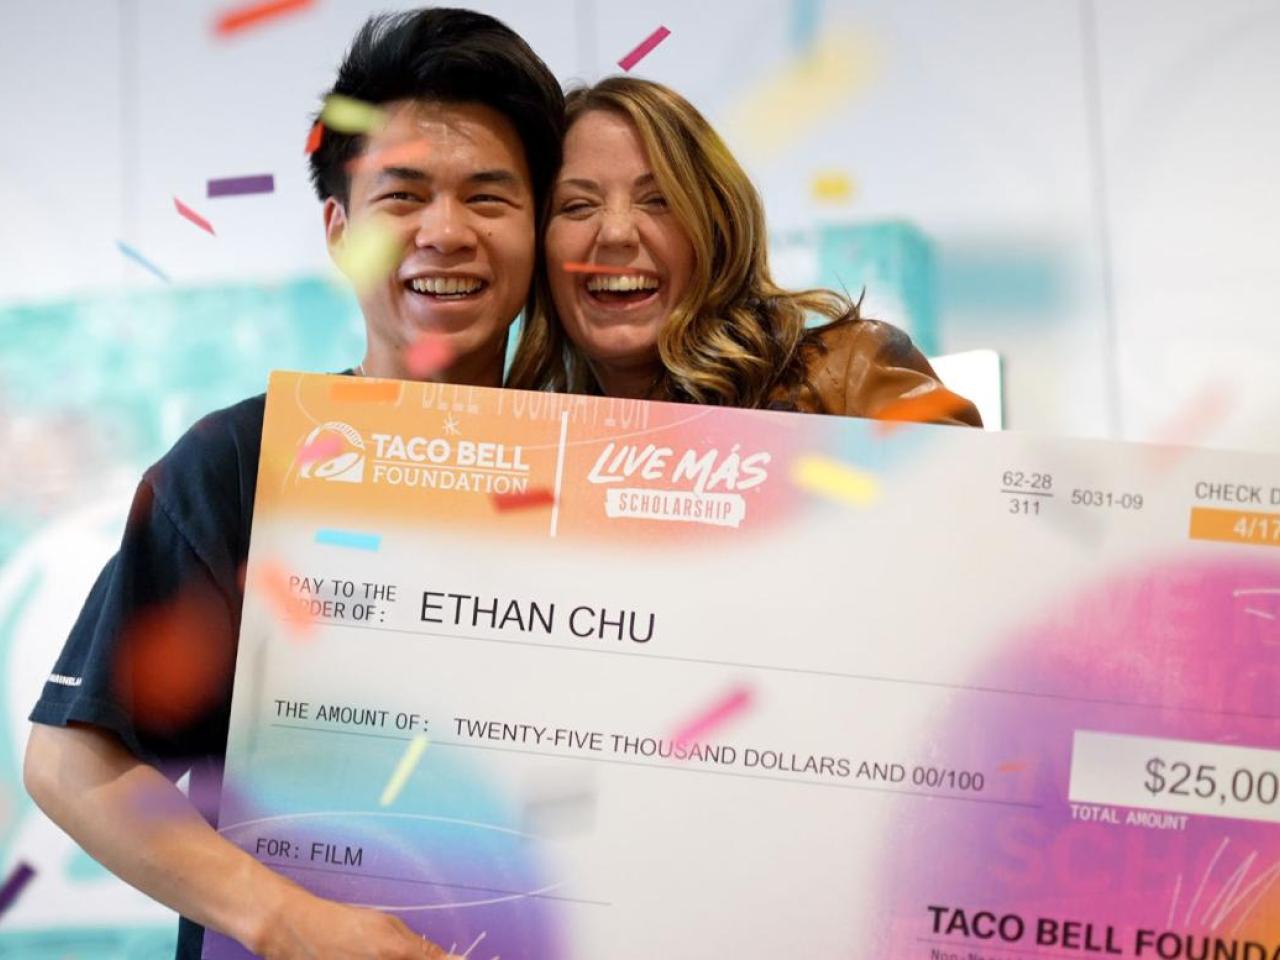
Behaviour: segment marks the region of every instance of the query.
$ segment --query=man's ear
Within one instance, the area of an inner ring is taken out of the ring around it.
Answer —
[[[344,205],[332,196],[325,200],[323,210],[323,218],[325,230],[327,247],[331,258],[337,262],[336,252],[342,248],[348,226],[347,212]]]

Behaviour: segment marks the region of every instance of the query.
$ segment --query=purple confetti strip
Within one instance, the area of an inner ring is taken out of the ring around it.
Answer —
[[[35,875],[35,870],[24,861],[19,863],[0,888],[0,916],[8,909]]]
[[[210,179],[207,184],[207,198],[241,195],[264,193],[270,193],[274,191],[274,177],[271,173],[245,176],[214,179]]]

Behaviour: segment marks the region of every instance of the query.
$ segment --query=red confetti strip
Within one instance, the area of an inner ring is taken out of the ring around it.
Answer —
[[[1027,769],[1031,765],[1026,761],[1008,761],[1000,764],[997,768],[997,772],[1002,773],[1010,773],[1021,772]]]
[[[945,389],[936,389],[922,395],[899,399],[882,408],[872,416],[881,422],[876,429],[882,435],[887,435],[897,429],[901,422],[931,423],[948,418],[966,408],[969,401]]]
[[[179,214],[211,235],[217,236],[210,222],[201,216],[183,203],[175,196],[174,199],[175,208]]]
[[[715,728],[724,724],[727,720],[749,707],[753,699],[751,689],[741,686],[733,689],[701,714],[685,725],[673,738],[677,746],[685,746],[693,742]]]
[[[618,66],[624,71],[628,72],[664,40],[670,35],[670,31],[664,26],[659,26],[654,32],[629,53],[618,61]]]
[[[404,358],[409,375],[417,379],[425,379],[447,368],[454,360],[454,352],[447,339],[436,334],[422,333],[416,341],[405,349]]]
[[[319,149],[322,144],[324,132],[324,124],[320,121],[316,121],[310,131],[306,142],[305,151],[307,155],[313,154]]]
[[[563,268],[566,272],[571,273],[618,275],[632,275],[638,272],[635,268],[612,266],[598,264],[571,262],[564,262]]]
[[[506,512],[512,510],[526,509],[552,505],[556,502],[553,492],[545,488],[535,488],[522,493],[493,494],[492,498],[494,505],[499,512]]]
[[[217,35],[224,37],[246,30],[283,15],[302,11],[310,7],[314,0],[268,0],[268,2],[257,3],[226,10],[215,21],[214,30]]]

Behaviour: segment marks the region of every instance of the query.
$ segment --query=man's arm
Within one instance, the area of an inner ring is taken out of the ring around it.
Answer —
[[[318,898],[266,867],[219,835],[162,773],[130,754],[113,734],[90,726],[55,727],[36,723],[25,751],[24,784],[39,808],[109,870],[144,893],[197,923],[228,935],[265,960],[420,960],[444,957],[444,951],[420,938],[398,919],[373,911],[354,908]]]

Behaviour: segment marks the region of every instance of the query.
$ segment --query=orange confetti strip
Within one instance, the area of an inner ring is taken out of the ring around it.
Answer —
[[[997,768],[997,772],[1002,773],[1012,773],[1025,771],[1031,765],[1026,761],[1008,761],[1000,764]]]
[[[210,234],[216,236],[214,229],[208,220],[204,218],[183,203],[175,196],[173,199],[177,212],[186,219]]]
[[[545,488],[535,488],[522,493],[492,494],[492,500],[495,508],[500,512],[554,505],[555,501],[554,492]]]
[[[324,124],[320,121],[316,121],[310,131],[306,142],[305,153],[308,155],[315,153],[322,145],[324,132]]]
[[[573,262],[567,262],[562,265],[564,270],[569,273],[624,275],[632,275],[638,271],[634,268],[609,266],[605,265]]]
[[[330,384],[330,400],[339,403],[396,403],[400,400],[401,384],[396,381],[370,379],[358,377],[344,377]]]
[[[425,160],[428,154],[428,141],[420,138],[389,146],[352,159],[346,165],[346,169],[349,174],[377,170],[383,167]]]
[[[452,363],[454,356],[453,350],[446,338],[431,333],[422,333],[416,341],[405,349],[404,358],[408,372],[414,378],[425,379],[445,369]]]
[[[268,2],[257,3],[226,10],[215,21],[214,30],[217,35],[224,37],[246,30],[283,15],[302,11],[312,6],[313,0],[268,0]]]
[[[922,395],[900,399],[889,404],[874,414],[874,419],[882,422],[877,425],[877,432],[881,435],[887,435],[896,430],[901,422],[929,423],[948,418],[968,407],[968,401],[946,389],[937,389]]]
[[[296,637],[301,638],[309,634],[313,624],[312,620],[306,617],[299,617],[296,610],[295,597],[290,587],[290,577],[286,570],[275,562],[269,561],[257,567],[254,572],[253,582],[263,593],[266,599],[280,618],[288,624]]]

